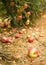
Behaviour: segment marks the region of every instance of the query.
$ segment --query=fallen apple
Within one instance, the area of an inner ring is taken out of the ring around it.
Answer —
[[[7,41],[7,37],[4,37],[0,40],[4,43],[8,42]]]
[[[23,34],[24,32],[23,31],[19,31],[19,34]]]
[[[8,37],[7,40],[8,43],[10,43],[14,40],[10,37]]]
[[[16,33],[15,38],[19,38],[20,37],[18,33],[17,35]]]
[[[28,51],[28,56],[34,58],[38,57],[39,56],[39,52],[38,51],[36,48],[30,48]]]
[[[29,37],[28,42],[31,43],[34,41],[34,37],[30,38]]]

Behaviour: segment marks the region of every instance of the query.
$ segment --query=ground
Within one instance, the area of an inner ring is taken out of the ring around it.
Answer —
[[[3,43],[1,42],[1,38],[5,36],[9,36],[10,34],[14,33],[13,29],[9,30],[8,29],[6,30],[6,29],[0,29],[0,65],[46,65],[46,15],[44,15],[39,20],[36,21],[36,26],[35,27],[29,27],[29,28],[27,28],[25,27],[25,28],[23,28],[21,30],[23,30],[24,29],[24,33],[23,34],[19,34],[20,35],[20,38],[17,39],[15,39],[15,35],[16,33],[14,35],[10,36],[11,37],[13,38],[13,42],[12,43]],[[37,48],[39,52],[39,57],[36,58],[32,58],[28,56],[28,50],[31,47]],[[28,37],[30,36],[30,37],[34,37],[36,39],[31,43],[28,42]],[[18,31],[18,30],[17,30]],[[19,30],[20,31],[20,30]],[[18,32],[17,32],[18,33]]]

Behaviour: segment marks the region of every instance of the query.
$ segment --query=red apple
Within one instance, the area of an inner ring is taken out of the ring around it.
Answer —
[[[18,16],[17,19],[18,20],[22,20],[22,16]]]
[[[29,12],[26,13],[29,17],[31,14],[30,10]]]
[[[5,37],[4,37],[0,40],[5,43],[6,41],[7,43],[7,38]]]
[[[37,49],[35,48],[31,48],[28,50],[28,54],[30,58],[31,57],[35,58],[39,56],[39,53]]]
[[[19,31],[19,34],[23,34],[24,32],[23,31]]]
[[[30,43],[32,43],[34,40],[33,36],[32,38],[29,38],[28,41]]]
[[[10,43],[14,40],[10,37],[8,37],[7,40],[8,43]]]
[[[16,33],[15,38],[19,38],[20,37],[18,33],[17,35]]]

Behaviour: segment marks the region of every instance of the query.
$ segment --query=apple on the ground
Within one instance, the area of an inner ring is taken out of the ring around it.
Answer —
[[[39,56],[39,52],[38,49],[34,48],[29,48],[28,51],[28,56],[34,58],[38,57]]]

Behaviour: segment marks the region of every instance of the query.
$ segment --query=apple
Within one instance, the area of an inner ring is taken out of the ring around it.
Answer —
[[[10,43],[14,40],[10,37],[8,37],[7,40],[8,43]]]
[[[14,6],[16,4],[14,2],[10,2],[10,6]]]
[[[22,16],[21,15],[17,17],[17,20],[22,20]]]
[[[34,58],[38,57],[39,55],[39,53],[37,49],[35,48],[29,48],[28,51],[28,56]]]
[[[17,35],[16,33],[15,38],[19,38],[20,37],[18,33]]]
[[[23,31],[19,31],[19,34],[23,34],[24,32]]]
[[[0,40],[4,43],[7,42],[7,37],[4,37]]]
[[[32,43],[34,40],[33,36],[31,39],[31,36],[28,40],[29,43]]]
[[[29,17],[31,14],[30,10],[29,12],[26,13]]]

